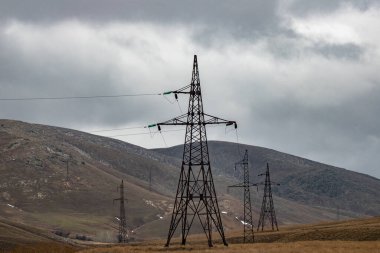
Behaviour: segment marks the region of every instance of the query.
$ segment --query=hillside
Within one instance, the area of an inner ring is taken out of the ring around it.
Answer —
[[[168,181],[168,186],[174,179],[168,171],[176,170],[168,165],[164,165],[137,153],[146,151],[135,146],[118,141],[91,135],[72,130],[24,123],[12,121],[2,120],[0,130],[0,174],[0,216],[28,224],[42,226],[49,229],[61,228],[91,235],[95,240],[107,240],[114,237],[116,222],[115,217],[118,213],[117,203],[113,204],[113,199],[118,197],[117,189],[122,178],[126,179],[125,187],[128,200],[128,223],[132,229],[154,220],[167,213],[171,198],[155,191],[149,191],[147,181],[149,167],[163,175],[162,180]],[[159,184],[155,184],[153,189],[168,192],[168,188],[162,188]],[[66,181],[66,164],[67,160],[69,164],[69,177]]]
[[[34,252],[74,252],[81,247],[73,242],[70,243],[60,238],[60,237],[39,229],[5,220],[0,220],[0,249],[2,253],[9,250],[15,251],[24,252],[30,249],[34,249]]]
[[[380,198],[378,198],[378,192],[380,192],[380,179],[375,178],[367,175],[328,165],[265,148],[241,144],[237,148],[237,144],[233,143],[213,141],[209,141],[209,149],[211,162],[215,169],[215,173],[233,177],[242,177],[234,171],[232,161],[238,161],[242,159],[242,154],[238,153],[248,149],[249,155],[250,173],[252,182],[261,182],[264,178],[258,178],[258,174],[264,172],[267,161],[270,165],[271,175],[271,179],[282,186],[272,188],[275,195],[290,200],[310,206],[326,207],[334,209],[339,208],[340,212],[348,211],[373,216],[380,215]],[[155,151],[170,156],[180,158],[184,149],[181,145],[165,149],[155,149]]]
[[[72,237],[84,234],[97,241],[114,241],[116,237],[116,229],[117,225],[115,217],[118,213],[118,205],[112,201],[118,197],[117,187],[119,186],[121,179],[125,179],[126,196],[128,200],[126,209],[128,226],[133,232],[131,240],[164,236],[167,231],[167,225],[152,229],[156,222],[165,222],[171,213],[172,201],[172,196],[177,184],[177,169],[164,161],[173,159],[133,145],[116,140],[93,135],[73,130],[7,120],[0,120],[0,216],[21,223],[40,227],[49,230],[61,230],[69,231]],[[231,216],[225,220],[231,229],[238,227],[241,223]],[[149,190],[148,178],[150,169],[152,173],[152,191]],[[67,177],[67,162],[70,169]]]
[[[128,200],[126,209],[128,226],[132,231],[131,240],[137,240],[166,237],[171,211],[173,195],[177,185],[180,161],[175,154],[181,152],[181,147],[175,147],[164,150],[149,150],[117,140],[98,136],[74,130],[8,120],[0,120],[0,217],[22,224],[38,227],[46,231],[63,230],[70,232],[71,239],[83,234],[97,241],[110,242],[115,240],[116,217],[118,213],[118,205],[112,201],[118,197],[117,187],[120,183],[121,179],[125,179],[126,196]],[[251,162],[256,174],[269,157],[273,170],[273,178],[282,183],[281,187],[275,189],[275,206],[280,224],[308,223],[336,219],[336,207],[328,203],[326,195],[332,194],[330,188],[323,189],[326,193],[315,192],[313,184],[318,181],[301,181],[315,175],[315,164],[352,180],[352,186],[341,181],[343,192],[340,196],[355,196],[356,205],[351,203],[355,200],[347,199],[349,204],[341,207],[340,214],[341,219],[379,213],[379,201],[373,193],[379,191],[379,180],[368,176],[324,165],[263,148],[246,146],[263,155],[250,154]],[[240,190],[226,193],[226,186],[239,180],[231,169],[236,154],[233,144],[225,143],[211,142],[210,147],[215,183],[226,231],[240,229],[242,213]],[[262,190],[252,190],[254,220],[257,221]],[[149,170],[152,175],[152,191],[149,190]],[[66,173],[67,165],[69,169],[68,178]],[[355,188],[360,183],[362,189]],[[322,201],[316,204],[319,197]],[[365,203],[368,198],[374,199]],[[218,153],[223,151],[223,157]],[[198,232],[196,226],[193,232]],[[356,207],[362,205],[363,209]]]

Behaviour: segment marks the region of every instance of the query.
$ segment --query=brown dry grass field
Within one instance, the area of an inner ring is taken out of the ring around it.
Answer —
[[[335,253],[368,253],[376,253],[380,252],[380,242],[359,242],[337,241],[311,241],[307,242],[279,243],[267,243],[245,244],[232,244],[227,247],[217,245],[210,249],[204,245],[193,245],[184,247],[178,246],[167,248],[160,246],[132,246],[105,248],[89,249],[80,252],[84,253],[125,253],[129,252],[131,253],[154,252],[175,252],[177,253],[200,252],[241,253],[239,252],[254,253],[310,253],[314,252]]]
[[[64,253],[72,253],[78,251],[78,250],[79,249],[69,245],[65,245],[57,243],[38,243],[34,244],[19,246],[10,251],[10,252],[15,253],[41,253],[45,252]]]
[[[331,253],[346,253],[356,252],[380,253],[380,217],[363,219],[306,225],[292,226],[280,228],[279,232],[260,232],[255,234],[256,244],[241,244],[241,232],[238,231],[227,234],[229,245],[227,248],[216,241],[214,248],[208,248],[203,235],[195,235],[188,238],[189,245],[184,246],[178,245],[178,240],[174,240],[173,245],[168,248],[163,247],[164,241],[154,241],[122,246],[113,246],[81,250],[80,253],[115,253],[134,252],[138,253],[147,252],[173,252],[177,253],[192,252],[218,252],[233,253],[237,252],[258,253],[302,253],[320,252]]]
[[[165,241],[161,240],[143,242],[123,245],[107,244],[98,245],[96,244],[89,244],[75,247],[63,244],[55,243],[41,243],[24,245],[14,249],[11,252],[41,253],[46,252],[54,252],[69,253],[73,252],[88,253],[120,253],[133,252],[137,253],[148,252],[171,252],[175,253],[194,252],[218,252],[233,253],[237,252],[258,253],[309,253],[313,252],[338,253],[362,253],[366,252],[371,253],[380,253],[380,217],[351,220],[345,221],[283,227],[277,232],[263,232],[255,233],[255,244],[241,244],[241,231],[232,232],[227,234],[229,245],[228,247],[223,246],[220,242],[216,241],[213,248],[208,248],[203,235],[193,235],[188,237],[188,245],[184,246],[179,245],[178,239],[174,239],[172,245],[168,248],[163,247]],[[213,238],[218,238],[216,234]]]

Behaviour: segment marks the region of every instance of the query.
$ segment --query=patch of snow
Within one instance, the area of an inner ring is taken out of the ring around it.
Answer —
[[[44,199],[46,196],[47,195],[41,192],[38,192],[37,194],[37,198],[40,199]]]
[[[71,147],[71,148],[78,152],[80,154],[88,158],[91,158],[91,156],[86,152],[81,149],[78,148],[74,146]]]
[[[54,153],[54,152],[50,147],[46,147],[48,152],[50,153]]]
[[[248,223],[243,221],[244,220],[240,220],[240,221],[243,225],[252,226],[252,225]]]
[[[51,148],[47,146],[46,148],[49,153],[59,155],[65,157],[63,158],[68,158],[69,156],[69,155],[59,151],[55,151]]]
[[[109,166],[111,165],[107,162],[103,160],[98,161],[104,165]]]
[[[154,205],[153,201],[149,200],[147,200],[143,199],[143,200],[146,204],[151,206],[157,208],[156,205]]]
[[[16,207],[16,206],[9,204],[6,205],[17,210],[21,212],[23,211],[21,209]]]

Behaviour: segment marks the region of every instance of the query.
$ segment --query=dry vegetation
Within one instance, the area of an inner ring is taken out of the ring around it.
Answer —
[[[210,249],[207,247],[199,245],[195,245],[188,247],[184,247],[176,246],[168,248],[165,248],[161,246],[128,246],[122,247],[102,248],[92,249],[81,251],[81,253],[124,253],[128,252],[131,253],[154,252],[174,252],[178,253],[191,252],[213,252],[238,253],[242,252],[251,253],[309,253],[313,252],[336,253],[354,253],[376,253],[380,252],[380,242],[357,242],[335,241],[312,241],[308,242],[282,243],[259,243],[248,245],[250,244],[233,244],[227,247],[218,245]]]
[[[265,232],[255,233],[256,244],[241,244],[241,232],[237,231],[227,234],[229,246],[225,247],[219,242],[215,242],[214,248],[208,248],[203,235],[191,235],[188,239],[188,244],[184,247],[179,244],[178,238],[174,239],[172,245],[168,248],[163,247],[164,240],[147,241],[139,243],[134,243],[121,246],[113,244],[102,244],[94,242],[82,242],[70,240],[71,246],[61,241],[52,242],[40,240],[41,235],[36,239],[32,229],[26,227],[19,231],[19,235],[23,237],[33,235],[28,240],[18,246],[13,248],[10,252],[57,253],[68,253],[72,252],[91,253],[116,253],[133,252],[137,253],[148,252],[174,252],[178,253],[187,252],[222,252],[229,253],[233,252],[272,253],[278,252],[283,253],[306,253],[313,252],[340,253],[363,252],[380,253],[380,217],[352,220],[346,221],[284,227],[278,232]],[[17,237],[20,239],[13,238],[20,241],[21,237]],[[213,238],[218,238],[216,234]],[[35,243],[31,243],[34,239]]]
[[[15,253],[41,253],[45,252],[58,253],[72,253],[78,251],[78,249],[68,245],[64,245],[59,243],[37,243],[37,244],[18,246],[10,252]]]
[[[291,253],[309,253],[313,252],[340,253],[360,252],[380,253],[380,217],[377,218],[363,219],[331,223],[324,223],[312,225],[296,226],[283,228],[278,232],[270,232],[256,233],[256,241],[259,243],[251,244],[244,244],[240,243],[241,236],[239,232],[228,234],[230,244],[227,248],[217,243],[213,248],[209,249],[202,235],[191,236],[188,240],[189,244],[184,247],[178,244],[177,240],[174,241],[174,245],[168,248],[163,247],[165,241],[152,241],[138,244],[88,249],[80,251],[82,253],[115,253],[134,252],[138,253],[147,252],[174,252],[178,253],[187,252],[218,252],[233,253],[237,252],[258,253]]]
[[[380,217],[374,217],[376,218],[358,219],[337,222],[333,222],[314,224],[283,227],[277,232],[264,232],[256,233],[255,235],[256,242],[287,242],[310,241],[354,241],[376,241],[380,240]],[[235,232],[228,235],[230,243],[238,243],[242,242],[241,233]]]

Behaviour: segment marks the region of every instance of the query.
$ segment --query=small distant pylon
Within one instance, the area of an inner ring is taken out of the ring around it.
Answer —
[[[120,198],[114,199],[114,201],[120,201],[120,213],[118,218],[119,220],[119,229],[118,238],[117,238],[119,243],[127,243],[128,241],[128,234],[126,225],[125,208],[124,201],[126,200],[124,197],[124,188],[123,181],[122,179],[120,187],[118,187],[120,192]]]
[[[68,183],[69,179],[69,160],[67,160],[66,163],[66,180]]]
[[[272,194],[271,185],[276,183],[270,181],[270,179],[269,164],[267,163],[266,173],[259,174],[259,176],[261,176],[265,175],[265,181],[264,192],[261,210],[260,216],[257,229],[258,232],[261,226],[261,231],[264,231],[264,226],[265,220],[267,217],[270,221],[272,229],[274,232],[276,226],[276,230],[278,231],[278,226],[274,207]],[[280,184],[275,184],[278,185]]]
[[[245,243],[254,242],[254,238],[252,212],[251,200],[250,191],[250,187],[253,186],[257,186],[257,184],[251,184],[249,178],[248,154],[248,150],[246,150],[245,153],[243,160],[239,162],[235,163],[235,171],[238,165],[239,166],[243,167],[244,173],[244,179],[243,183],[236,184],[234,185],[228,186],[228,188],[239,187],[244,188],[244,225],[243,223],[244,231],[244,238],[243,242]]]
[[[151,193],[152,189],[152,169],[150,166],[149,171],[149,190]]]

